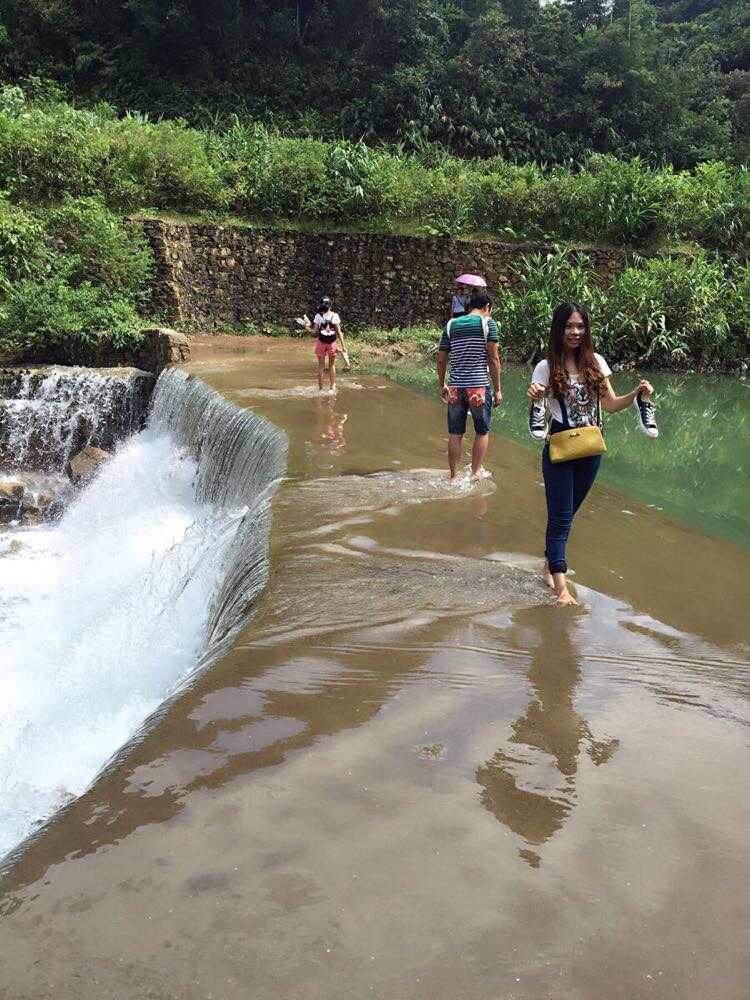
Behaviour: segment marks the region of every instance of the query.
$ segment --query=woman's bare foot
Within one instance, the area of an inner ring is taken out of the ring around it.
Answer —
[[[563,592],[557,595],[556,604],[562,606],[578,606],[578,602],[566,588]]]
[[[561,572],[552,573],[554,590],[557,598],[557,604],[563,606],[577,606],[578,602],[568,590],[567,585],[566,574]]]
[[[549,568],[549,561],[545,558],[544,564],[543,575],[544,581],[549,588],[554,590],[554,580]]]

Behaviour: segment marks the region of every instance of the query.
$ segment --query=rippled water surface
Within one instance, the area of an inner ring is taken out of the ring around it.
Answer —
[[[289,435],[289,472],[274,501],[270,582],[254,618],[224,658],[196,681],[130,755],[60,816],[0,882],[0,935],[5,990],[11,998],[180,997],[423,1000],[744,998],[750,975],[748,953],[747,762],[750,680],[747,610],[750,553],[599,482],[576,522],[569,555],[581,608],[555,609],[539,577],[544,501],[536,453],[498,435],[487,456],[492,482],[446,486],[444,412],[438,403],[378,377],[344,376],[336,398],[307,393],[315,372],[309,344],[233,342],[200,348],[192,369],[232,401],[266,415]],[[611,469],[629,456],[612,448]]]

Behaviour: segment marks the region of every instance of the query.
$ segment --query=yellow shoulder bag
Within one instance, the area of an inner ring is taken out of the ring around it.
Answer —
[[[566,429],[549,435],[548,440],[550,462],[556,463],[603,454],[607,449],[601,429],[601,400],[599,400],[598,411],[599,424]]]

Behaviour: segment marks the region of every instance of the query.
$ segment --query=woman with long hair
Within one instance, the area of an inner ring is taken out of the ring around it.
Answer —
[[[548,401],[551,413],[549,436],[586,427],[602,427],[601,409],[613,414],[634,405],[638,411],[641,428],[650,438],[658,435],[650,396],[653,390],[649,381],[641,380],[636,388],[622,396],[616,395],[609,382],[611,370],[602,356],[595,353],[587,309],[574,301],[559,305],[553,315],[546,359],[540,362],[534,370],[528,396],[537,407]],[[601,461],[601,453],[566,460],[558,455],[551,457],[549,437],[543,451],[542,466],[548,513],[544,569],[546,582],[555,592],[559,605],[577,605],[567,586],[566,545],[574,516],[594,483]],[[570,437],[583,437],[578,433],[571,433]]]

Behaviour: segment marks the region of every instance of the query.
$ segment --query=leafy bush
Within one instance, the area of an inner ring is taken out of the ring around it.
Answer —
[[[33,211],[11,205],[6,198],[0,198],[0,350],[7,353],[52,352],[63,360],[85,361],[102,335],[115,347],[134,346],[140,338],[140,324],[137,313],[151,270],[151,256],[139,227],[126,224],[95,198],[75,199],[66,196],[57,208]]]
[[[6,197],[0,196],[0,289],[7,283],[16,281],[42,272],[49,256],[45,241],[45,232],[41,221],[30,212],[10,204]]]
[[[602,325],[608,351],[613,357],[668,365],[694,358],[707,365],[720,360],[730,329],[726,310],[730,288],[721,259],[700,254],[693,259],[682,257],[657,258],[639,262],[641,266],[629,268],[615,279],[606,300]]]
[[[128,115],[120,121],[104,121],[100,126],[107,153],[100,166],[100,189],[106,200],[114,206],[129,209],[145,206],[171,207],[181,209],[204,209],[225,208],[230,200],[230,192],[223,182],[218,164],[210,158],[205,134],[189,128],[182,121],[149,122],[140,116]]]
[[[611,156],[595,155],[586,160],[585,168],[568,184],[559,186],[560,211],[579,238],[589,241],[596,232],[595,240],[628,245],[653,243],[665,234],[669,225],[669,209],[675,186],[671,169],[651,170],[638,158],[626,161]]]
[[[66,194],[77,196],[96,193],[100,185],[101,175],[107,152],[107,142],[100,129],[95,115],[61,104],[49,108],[25,107],[23,113],[0,111],[0,173],[13,197],[39,201],[59,199]]]
[[[576,298],[592,307],[599,345],[612,359],[674,364],[691,358],[705,364],[745,360],[750,326],[750,271],[743,259],[750,254],[750,170],[721,163],[701,164],[693,172],[651,167],[642,160],[595,155],[569,166],[518,165],[501,159],[461,160],[415,133],[406,145],[389,148],[341,139],[282,136],[272,127],[231,118],[199,130],[181,121],[155,121],[132,113],[120,119],[106,103],[84,112],[63,103],[59,92],[36,81],[36,104],[19,86],[0,88],[0,170],[7,190],[0,193],[0,349],[62,343],[67,322],[72,356],[109,324],[113,338],[125,343],[138,336],[135,311],[142,302],[152,260],[138,227],[126,224],[113,212],[138,209],[201,211],[221,219],[228,211],[257,218],[404,229],[447,235],[489,233],[505,238],[617,243],[655,248],[677,241],[703,245],[704,252],[642,260],[618,277],[606,297],[586,255],[560,252],[525,256],[517,270],[523,286],[517,294],[503,296],[500,305],[514,352],[532,358],[544,348],[552,309],[560,301]]]
[[[600,311],[603,297],[597,274],[586,255],[576,255],[560,251],[545,255],[538,253],[523,256],[515,274],[523,283],[519,292],[505,294],[501,299],[497,313],[498,320],[513,346],[513,353],[532,361],[544,353],[548,339],[551,316],[556,306],[565,301],[576,301],[587,307],[595,318]]]
[[[729,335],[722,354],[724,364],[733,365],[750,363],[750,266],[746,263],[733,269],[732,279],[725,287],[725,309],[729,326]]]
[[[73,199],[66,195],[61,205],[46,214],[45,221],[48,237],[64,260],[58,259],[58,270],[63,267],[70,283],[75,286],[87,281],[113,292],[122,291],[131,295],[135,301],[139,299],[152,272],[152,256],[142,231],[136,223],[126,223],[109,211],[98,198]]]
[[[103,287],[94,287],[88,281],[74,288],[59,275],[43,281],[25,279],[11,286],[0,305],[0,350],[22,355],[51,349],[63,359],[80,363],[90,356],[102,336],[116,348],[136,346],[141,340],[140,322],[133,303],[123,294],[113,296]]]
[[[674,219],[673,230],[677,235],[707,247],[714,247],[722,251],[747,253],[750,248],[750,171],[745,167],[732,168],[721,162],[698,164],[693,174],[681,174],[678,196],[673,204]]]
[[[486,160],[457,159],[438,144],[415,139],[407,145],[371,147],[360,141],[285,136],[258,122],[242,122],[235,116],[198,130],[181,121],[151,121],[143,115],[128,114],[119,120],[110,106],[101,102],[91,111],[75,110],[50,92],[40,104],[31,103],[18,86],[0,89],[0,169],[12,201],[57,203],[67,195],[77,198],[99,196],[109,208],[120,210],[152,209],[236,213],[257,218],[288,220],[332,220],[344,224],[405,225],[435,234],[487,233],[510,239],[543,239],[656,247],[686,241],[740,256],[750,254],[750,170],[721,163],[701,164],[692,172],[652,167],[640,158],[624,159],[595,154],[570,166],[517,165],[497,157]]]

